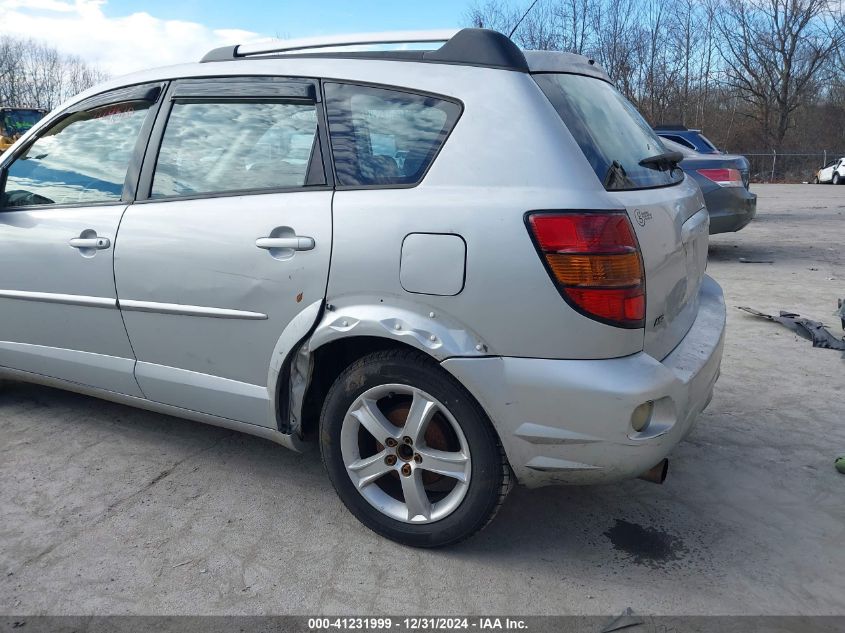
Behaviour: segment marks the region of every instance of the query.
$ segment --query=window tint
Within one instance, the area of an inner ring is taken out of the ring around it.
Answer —
[[[684,156],[693,157],[699,153],[685,145],[675,142],[670,137],[661,136],[660,139],[664,147],[668,151],[676,151],[681,152]]]
[[[649,188],[677,183],[683,180],[683,172],[679,169],[668,169],[659,165],[639,165],[641,160],[664,153],[664,149],[658,137],[630,102],[623,97],[613,86],[602,80],[581,75],[563,74],[541,74],[534,77],[573,136],[600,180],[608,190]]]
[[[325,86],[331,140],[338,184],[345,186],[391,185],[414,184],[420,181],[458,119],[461,109],[458,104],[438,98],[385,89],[330,83]]]
[[[149,102],[132,102],[106,106],[72,115],[63,119],[40,136],[30,147],[9,166],[3,197],[3,205],[11,207],[38,205],[120,202],[128,167],[140,130],[150,106]]]
[[[663,137],[683,146],[689,149],[694,150],[696,149],[694,145],[682,137],[673,135],[663,135]]]
[[[698,135],[701,140],[706,148],[714,152],[719,152],[718,148],[705,136],[700,133]]]
[[[247,102],[227,102],[175,103],[170,114],[156,165],[152,190],[152,197],[185,196],[243,190],[292,188],[305,186],[309,164],[316,136],[317,125],[315,105],[251,101]]]

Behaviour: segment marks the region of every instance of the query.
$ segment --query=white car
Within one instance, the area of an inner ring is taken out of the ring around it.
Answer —
[[[845,183],[845,157],[841,157],[829,163],[818,171],[814,180],[815,184],[819,184],[830,183],[835,185]]]

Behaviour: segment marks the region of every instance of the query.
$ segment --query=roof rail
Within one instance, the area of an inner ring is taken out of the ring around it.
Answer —
[[[528,72],[528,65],[522,52],[508,37],[498,32],[486,29],[466,28],[458,30],[418,31],[375,33],[299,39],[230,46],[214,49],[204,56],[201,62],[206,63],[210,62],[231,61],[253,57],[297,54],[339,57],[362,57],[373,56],[382,59],[410,59],[402,55],[405,51],[393,51],[396,57],[391,57],[391,52],[377,51],[326,52],[319,49],[351,46],[443,42],[443,46],[435,50],[418,50],[414,61],[459,64],[500,68]]]
[[[350,34],[285,40],[277,40],[238,46],[238,55],[243,56],[272,53],[278,53],[323,48],[368,45],[443,42],[447,41],[456,35],[459,29],[449,30],[407,31]]]

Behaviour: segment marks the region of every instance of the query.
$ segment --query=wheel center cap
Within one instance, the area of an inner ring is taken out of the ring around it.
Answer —
[[[414,451],[412,447],[406,444],[402,444],[397,447],[397,454],[400,459],[404,461],[411,461],[414,456]]]

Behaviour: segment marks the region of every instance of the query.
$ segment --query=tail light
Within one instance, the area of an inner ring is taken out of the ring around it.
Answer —
[[[744,186],[741,174],[739,170],[727,168],[716,168],[712,169],[699,169],[697,172],[722,187]]]
[[[553,281],[566,301],[584,315],[610,325],[626,328],[644,328],[645,304],[644,271],[639,247],[630,220],[625,212],[566,212],[554,213],[542,212],[528,214],[527,223],[537,248]]]

